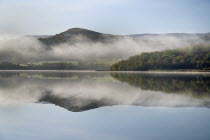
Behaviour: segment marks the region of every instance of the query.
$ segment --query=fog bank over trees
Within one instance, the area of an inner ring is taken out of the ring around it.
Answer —
[[[180,48],[188,46],[203,44],[210,44],[209,42],[210,37],[209,33],[203,34],[150,34],[128,35],[115,35],[99,33],[97,32],[79,28],[73,28],[66,31],[56,35],[52,36],[30,36],[16,37],[7,35],[6,37],[0,37],[0,62],[9,62],[18,64],[22,64],[33,63],[41,61],[67,61],[88,62],[106,65],[107,68],[112,64],[122,59],[125,59],[131,56],[141,54],[142,52],[163,51],[161,50]],[[8,39],[11,37],[13,39]]]

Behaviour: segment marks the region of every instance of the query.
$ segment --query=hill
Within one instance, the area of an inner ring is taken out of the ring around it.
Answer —
[[[199,46],[194,46],[181,49],[168,50],[164,51],[159,51],[147,53],[142,53],[139,55],[128,58],[130,59],[120,61],[120,62],[113,64],[110,68],[111,70],[116,71],[139,71],[163,69],[190,69],[209,70],[210,68],[210,46],[202,45],[197,45]]]
[[[94,31],[89,30],[80,28],[72,28],[68,30],[61,33],[57,34],[53,36],[43,38],[39,38],[39,42],[40,41],[44,44],[48,46],[61,44],[63,43],[67,43],[71,44],[75,43],[79,41],[83,41],[85,38],[85,41],[89,41],[98,42],[98,41],[103,42],[109,41],[115,39],[113,38],[118,38],[119,36],[109,34],[105,34]]]

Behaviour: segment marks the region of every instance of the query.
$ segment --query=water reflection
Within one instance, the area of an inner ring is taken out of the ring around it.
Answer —
[[[17,72],[12,71],[8,72],[0,72],[0,106],[5,106],[26,103],[32,103],[36,102],[41,103],[49,103],[57,105],[71,111],[83,111],[96,108],[103,106],[118,105],[154,106],[181,107],[199,107],[197,106],[208,107],[210,106],[209,90],[210,86],[210,75],[196,74],[180,74],[182,75],[175,74],[133,73],[120,73],[98,72],[80,72],[76,71],[72,72],[66,71],[62,72],[56,71],[34,71],[30,72],[23,71]]]
[[[128,83],[130,85],[141,88],[142,90],[146,90],[159,91],[166,93],[170,93],[183,94],[197,98],[209,98],[210,96],[210,75],[208,74],[204,74],[200,73],[196,74],[191,73],[193,74],[187,73],[189,74],[177,73],[172,74],[164,73],[141,73],[137,74],[131,73],[112,73],[111,76],[119,81]]]

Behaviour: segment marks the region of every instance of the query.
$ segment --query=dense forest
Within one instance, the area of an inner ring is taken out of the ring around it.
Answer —
[[[177,69],[191,69],[206,70],[210,70],[210,45],[196,45],[198,46],[193,46],[180,49],[169,50],[163,51],[150,52],[146,53],[147,52],[139,54],[141,55],[133,56],[131,57],[126,60],[123,60],[117,63],[113,64],[110,68],[110,70],[115,71],[142,71],[151,70],[166,69],[170,70]]]

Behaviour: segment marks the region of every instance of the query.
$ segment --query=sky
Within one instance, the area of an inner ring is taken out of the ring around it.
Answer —
[[[99,32],[117,34],[130,34],[153,33],[199,33],[210,32],[210,0],[0,0],[0,34],[32,35],[48,35],[60,33],[70,28],[77,27],[98,31]]]

